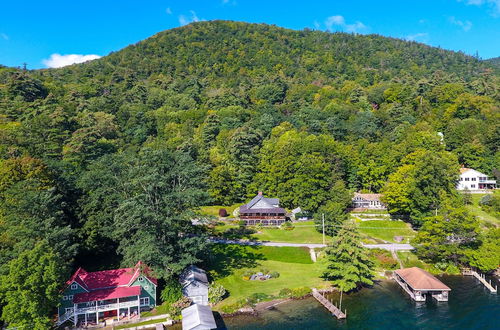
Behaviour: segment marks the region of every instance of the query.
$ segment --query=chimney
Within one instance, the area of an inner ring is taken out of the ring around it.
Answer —
[[[262,196],[263,195],[262,191],[259,191],[258,194],[260,196]]]

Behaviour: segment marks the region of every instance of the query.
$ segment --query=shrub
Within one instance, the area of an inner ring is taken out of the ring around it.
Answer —
[[[269,272],[269,269],[265,268],[261,268],[260,271],[261,273],[265,275],[269,274],[270,270]]]
[[[251,277],[254,273],[254,271],[250,270],[246,270],[245,272],[244,270],[243,276],[246,277]]]
[[[226,305],[221,307],[221,310],[222,312],[227,314],[234,313],[240,309],[247,305],[246,301],[243,299],[236,301],[235,303]]]
[[[247,303],[251,305],[254,305],[260,302],[268,299],[272,297],[272,296],[269,295],[264,293],[253,293],[252,295],[247,298]]]
[[[291,297],[293,292],[292,291],[292,290],[288,288],[285,288],[281,289],[279,293],[279,297],[286,298]]]
[[[288,230],[293,230],[294,228],[294,227],[291,222],[287,221],[285,222],[281,225],[281,229]]]
[[[279,272],[275,271],[274,271],[270,273],[271,278],[279,278],[280,274]]]
[[[480,199],[479,204],[483,206],[490,206],[492,202],[493,198],[491,194],[486,194]]]
[[[228,215],[227,210],[225,208],[221,208],[218,213],[219,215],[219,217],[227,217]]]
[[[238,224],[240,227],[245,227],[246,226],[246,222],[244,220],[240,220],[239,219]]]
[[[295,298],[300,298],[305,296],[311,293],[311,289],[307,287],[302,287],[300,288],[296,288],[291,290],[292,292],[290,297]]]
[[[223,299],[227,292],[225,288],[221,285],[220,284],[217,284],[210,286],[208,292],[208,296],[210,303],[214,305],[218,303]]]
[[[180,316],[182,310],[190,306],[192,302],[191,299],[188,298],[183,296],[182,298],[175,302],[170,306],[169,312],[173,317],[177,317]]]
[[[171,304],[181,299],[182,295],[181,286],[179,282],[175,280],[170,280],[166,285],[164,289],[161,292],[161,298],[164,303]]]

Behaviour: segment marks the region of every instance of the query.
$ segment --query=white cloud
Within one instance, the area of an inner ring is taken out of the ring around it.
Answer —
[[[427,23],[429,21],[426,19],[420,19],[418,22],[418,23],[423,24]]]
[[[363,30],[367,29],[367,26],[362,23],[363,22],[356,21],[355,23],[351,24],[347,24],[343,16],[339,15],[334,15],[336,16],[331,16],[326,19],[324,23],[326,27],[328,30],[332,30],[334,26],[337,26],[343,30],[347,32],[351,32],[358,33]]]
[[[500,0],[459,0],[457,1],[464,2],[468,5],[472,5],[479,6],[486,5],[490,8],[492,9],[492,15],[495,16],[499,16],[500,14]]]
[[[457,20],[454,16],[450,16],[452,17],[449,17],[449,22],[454,25],[456,25],[460,27],[465,31],[467,32],[468,31],[472,28],[473,23],[467,20],[465,21]]]
[[[414,33],[416,34],[408,35],[403,39],[405,39],[409,41],[420,41],[418,40],[425,42],[427,41],[428,33]]]
[[[9,36],[8,35],[4,33],[0,33],[0,37],[5,40],[9,40]]]
[[[49,59],[45,59],[41,62],[45,65],[50,68],[58,68],[73,64],[86,62],[87,61],[94,60],[100,58],[101,56],[93,54],[87,55],[74,54],[62,55],[56,53],[51,55]]]
[[[166,13],[169,15],[173,14],[172,13],[172,11],[170,7],[166,8]]]
[[[316,30],[320,29],[320,23],[319,22],[315,20],[313,23],[315,29],[318,29]]]
[[[195,11],[192,10],[190,11],[191,15],[192,16],[188,17],[184,15],[179,15],[179,22],[181,26],[186,25],[192,22],[204,21],[203,20],[205,19],[199,19]]]

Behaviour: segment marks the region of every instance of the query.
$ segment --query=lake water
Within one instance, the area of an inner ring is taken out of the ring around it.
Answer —
[[[329,314],[327,310],[312,298],[302,300],[285,302],[276,306],[274,310],[265,311],[256,316],[238,316],[223,319],[228,329],[267,329],[274,330],[287,329],[435,329],[500,329],[500,297],[496,294],[492,294],[483,287],[478,281],[471,277],[453,276],[438,277],[452,289],[448,302],[437,302],[431,299],[424,303],[417,303],[410,299],[394,281],[382,281],[370,288],[348,295],[344,295],[342,309],[347,308],[347,320],[338,320]],[[335,294],[330,297],[338,302],[339,294]]]

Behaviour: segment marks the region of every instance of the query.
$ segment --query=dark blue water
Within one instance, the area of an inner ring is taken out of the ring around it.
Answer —
[[[343,309],[347,307],[347,320],[338,320],[329,314],[326,309],[312,298],[296,301],[287,302],[276,306],[274,310],[262,312],[257,316],[240,316],[224,319],[227,329],[270,329],[274,330],[289,329],[500,329],[500,297],[496,294],[492,294],[483,287],[478,281],[471,277],[453,276],[444,276],[439,278],[452,289],[448,302],[437,302],[431,299],[424,303],[417,303],[413,301],[392,281],[384,281],[377,284],[372,289],[364,289],[358,292],[343,297]],[[332,295],[333,300],[338,302],[338,295]]]

